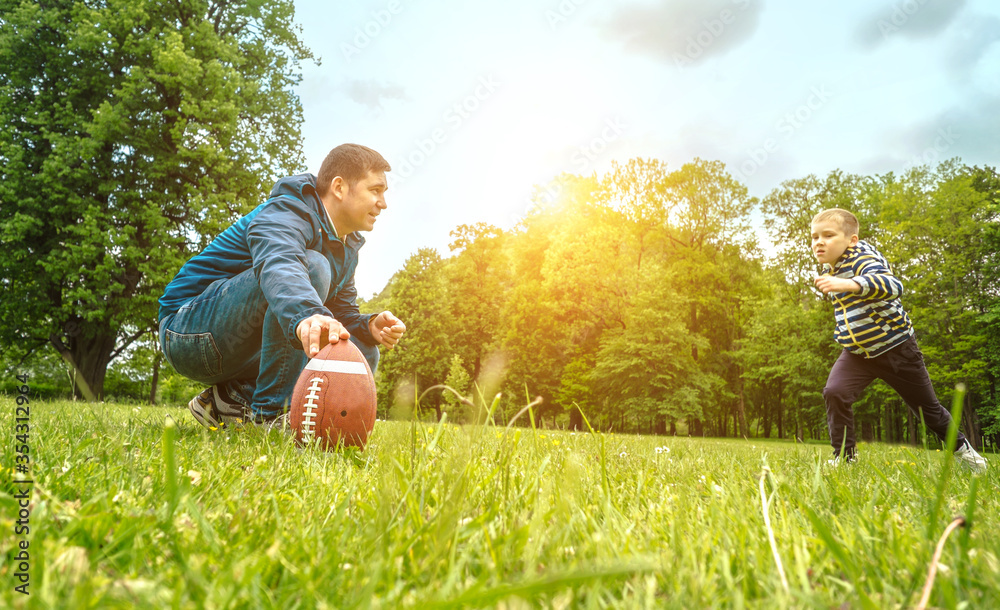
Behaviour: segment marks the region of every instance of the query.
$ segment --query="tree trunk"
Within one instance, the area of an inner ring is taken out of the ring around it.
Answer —
[[[80,332],[82,333],[70,333],[68,346],[55,334],[50,335],[50,341],[57,351],[72,369],[76,384],[84,398],[89,401],[104,400],[104,381],[115,343],[114,335]]]
[[[698,331],[698,306],[696,302],[692,302],[690,312],[690,331],[693,335],[697,335]],[[696,343],[692,342],[691,349],[692,357],[695,362],[697,362],[699,357],[698,351]]]
[[[795,437],[798,442],[804,442],[804,436],[803,427],[801,422],[802,406],[802,399],[800,395],[795,412],[794,420],[795,426]]]
[[[762,418],[763,438],[770,438],[771,430],[771,414],[773,409],[769,407],[767,397],[767,387],[765,384],[764,391],[764,395],[765,397],[762,402]]]
[[[155,405],[158,386],[158,379],[160,371],[160,367],[163,355],[161,350],[157,349],[152,368],[151,387],[149,401],[150,404]]]
[[[965,400],[966,404],[963,410],[961,425],[961,429],[973,446],[978,448],[982,448],[982,439],[977,411],[973,404],[969,395],[967,394]]]
[[[890,402],[883,405],[883,417],[882,417],[884,432],[884,442],[889,443],[893,442],[892,410]]]
[[[739,391],[738,410],[738,416],[740,435],[746,438],[748,435],[748,430],[745,412],[745,406],[744,393],[742,380],[741,378]]]
[[[785,438],[784,431],[784,420],[783,397],[783,383],[779,381],[777,392],[777,415],[778,438],[781,439]]]

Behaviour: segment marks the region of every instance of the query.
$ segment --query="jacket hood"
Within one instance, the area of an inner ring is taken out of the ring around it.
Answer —
[[[283,195],[294,197],[304,201],[307,193],[312,194],[319,198],[316,188],[316,178],[313,174],[305,173],[281,178],[275,184],[270,193],[271,198]]]

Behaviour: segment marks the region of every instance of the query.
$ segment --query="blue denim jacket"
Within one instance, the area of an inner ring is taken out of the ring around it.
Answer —
[[[271,310],[279,320],[286,338],[297,348],[302,348],[294,330],[300,321],[314,314],[332,315],[356,338],[370,345],[377,345],[367,325],[372,315],[362,315],[357,307],[354,277],[360,247],[366,242],[356,231],[339,240],[315,188],[316,178],[311,173],[281,178],[272,189],[269,199],[232,225],[212,241],[207,248],[184,264],[159,299],[159,320],[174,313],[189,300],[199,295],[215,281],[229,278],[252,268]],[[332,280],[329,298],[324,302],[310,284],[305,258],[307,249],[319,252],[330,262]]]

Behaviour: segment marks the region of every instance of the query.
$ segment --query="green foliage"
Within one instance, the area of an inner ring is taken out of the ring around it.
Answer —
[[[407,324],[406,339],[393,349],[383,351],[378,374],[378,402],[387,413],[398,405],[398,413],[409,413],[413,406],[414,393],[443,381],[448,373],[452,339],[447,312],[447,288],[444,262],[434,249],[422,249],[407,259],[402,270],[396,273],[382,292],[373,301],[382,308],[390,310]]]
[[[753,230],[757,201],[717,163],[698,159],[672,172],[659,160],[633,159],[602,177],[558,176],[520,225],[507,233],[486,225],[457,227],[449,259],[421,250],[375,300],[402,315],[413,328],[398,352],[387,355],[380,379],[380,397],[390,405],[400,383],[409,383],[403,397],[447,380],[457,355],[489,401],[495,391],[483,380],[484,371],[501,380],[500,421],[517,410],[525,393],[543,398],[534,412],[540,419],[584,429],[583,414],[598,428],[663,433],[680,425],[692,434],[795,437],[804,441],[826,439],[826,420],[821,391],[839,349],[832,339],[832,309],[812,285],[815,267],[807,244],[812,215],[828,207],[847,207],[860,216],[862,237],[875,243],[890,259],[906,288],[904,303],[913,317],[932,375],[945,402],[956,382],[969,386],[963,428],[978,446],[980,428],[992,436],[1000,431],[1000,401],[996,387],[1000,372],[1000,301],[994,288],[1000,281],[1000,179],[992,169],[968,168],[951,161],[934,170],[918,168],[903,176],[863,177],[838,172],[786,182],[759,203],[773,240],[765,261]],[[856,404],[857,428],[862,437],[935,444],[891,390],[876,383]],[[440,413],[440,398],[428,396],[424,405]]]
[[[292,2],[229,2],[201,0],[151,4],[137,0],[113,0],[97,3],[63,0],[42,3],[8,0],[0,3],[0,196],[0,231],[6,252],[0,263],[0,279],[6,296],[0,303],[0,343],[29,352],[50,342],[63,345],[99,397],[108,363],[135,341],[157,328],[157,299],[180,265],[231,222],[261,202],[275,177],[301,168],[301,107],[292,87],[298,82],[298,63],[311,56],[296,38]]]
[[[443,383],[468,399],[472,396],[471,391],[472,379],[465,367],[460,355],[456,354],[452,357],[448,375]],[[464,423],[470,421],[473,415],[470,411],[470,407],[453,394],[446,391],[443,395],[449,421],[456,423]]]
[[[198,426],[185,410],[129,405],[84,405],[61,403],[31,403],[32,510],[30,518],[30,599],[5,586],[0,593],[1,607],[102,608],[313,608],[557,607],[672,608],[912,608],[920,595],[938,538],[954,513],[966,515],[972,526],[947,540],[929,602],[933,608],[1000,606],[1000,498],[985,491],[998,485],[997,470],[975,478],[951,465],[944,452],[862,443],[860,463],[835,469],[825,467],[826,448],[792,443],[576,433],[487,426],[378,422],[365,452],[302,450],[278,432],[249,427],[212,432]],[[13,530],[19,488],[12,475],[14,442],[0,446],[0,501],[6,525],[0,532],[0,570],[11,575],[20,538]],[[14,400],[0,398],[0,429],[13,430]],[[772,499],[766,507],[774,544],[772,549],[759,489],[763,483]]]

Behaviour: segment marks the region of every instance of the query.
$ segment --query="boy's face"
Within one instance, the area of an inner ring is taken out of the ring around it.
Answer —
[[[835,218],[812,223],[811,237],[813,253],[819,263],[834,265],[846,249],[858,243],[858,234],[846,235],[839,222]]]

